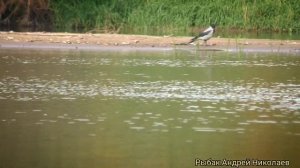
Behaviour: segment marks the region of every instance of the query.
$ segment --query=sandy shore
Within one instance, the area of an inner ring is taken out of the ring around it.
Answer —
[[[67,49],[86,50],[126,50],[130,49],[139,50],[162,50],[185,49],[192,49],[222,51],[230,51],[237,52],[235,51],[256,52],[277,52],[296,53],[300,53],[300,40],[280,40],[258,39],[243,39],[223,38],[215,37],[208,41],[209,46],[177,45],[176,44],[188,42],[192,37],[159,36],[135,35],[113,34],[88,34],[66,33],[54,33],[36,32],[32,33],[6,32],[0,32],[0,49],[58,49],[63,50]]]

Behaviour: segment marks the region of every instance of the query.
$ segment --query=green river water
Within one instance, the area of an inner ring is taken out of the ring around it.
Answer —
[[[136,167],[147,168],[168,167],[172,168],[195,167],[195,160],[201,160],[207,164],[213,160],[243,160],[250,159],[253,167],[256,160],[272,160],[289,161],[289,167],[300,167],[300,56],[295,54],[259,53],[202,52],[174,50],[168,51],[104,51],[93,51],[9,50],[0,50],[0,168],[82,168],[115,167],[132,168]]]

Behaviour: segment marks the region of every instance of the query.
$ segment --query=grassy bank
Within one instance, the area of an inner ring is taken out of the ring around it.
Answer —
[[[160,28],[162,27],[170,30],[187,29],[190,27],[205,26],[211,23],[215,23],[220,27],[231,29],[258,30],[283,31],[298,31],[300,27],[300,3],[296,0],[251,0],[216,0],[212,1],[196,0],[156,0],[158,1],[152,0],[151,2],[143,4],[136,9],[128,16],[127,23],[129,26],[137,28],[147,28],[152,26]]]
[[[213,0],[209,1],[203,0],[83,0],[35,0],[25,0],[21,1],[17,0],[0,0],[0,23],[25,22],[44,25],[50,22],[59,29],[64,31],[77,30],[97,32],[123,32],[128,29],[132,32],[138,32],[142,34],[156,34],[164,34],[162,33],[179,34],[176,32],[188,32],[192,28],[205,27],[211,23],[216,23],[219,28],[231,30],[248,30],[259,31],[264,30],[271,31],[300,32],[300,4],[298,0]]]
[[[298,0],[214,0],[212,1],[198,0],[129,0],[125,1],[121,0],[87,0],[83,1],[52,0],[51,2],[55,15],[55,24],[60,27],[88,30],[94,29],[98,30],[118,32],[118,31],[126,28],[135,31],[147,33],[149,30],[170,33],[184,31],[192,27],[200,27],[209,25],[211,23],[215,23],[220,27],[231,29],[256,30],[285,31],[299,31],[300,27],[300,4]]]

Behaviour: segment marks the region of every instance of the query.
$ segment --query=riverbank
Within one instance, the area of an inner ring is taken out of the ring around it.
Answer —
[[[32,33],[16,32],[0,32],[0,49],[17,49],[57,49],[96,50],[114,50],[118,49],[161,50],[184,49],[214,50],[215,51],[231,51],[260,52],[279,52],[300,53],[300,40],[281,40],[259,39],[247,39],[225,38],[215,37],[208,41],[208,46],[178,45],[175,44],[185,43],[189,41],[192,37],[183,36],[179,37],[171,36],[158,36],[136,35],[114,34],[90,34],[68,33],[56,33],[36,32]]]

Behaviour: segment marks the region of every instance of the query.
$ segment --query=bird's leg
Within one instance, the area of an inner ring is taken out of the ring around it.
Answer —
[[[204,40],[203,43],[204,46],[207,46],[207,40]]]

